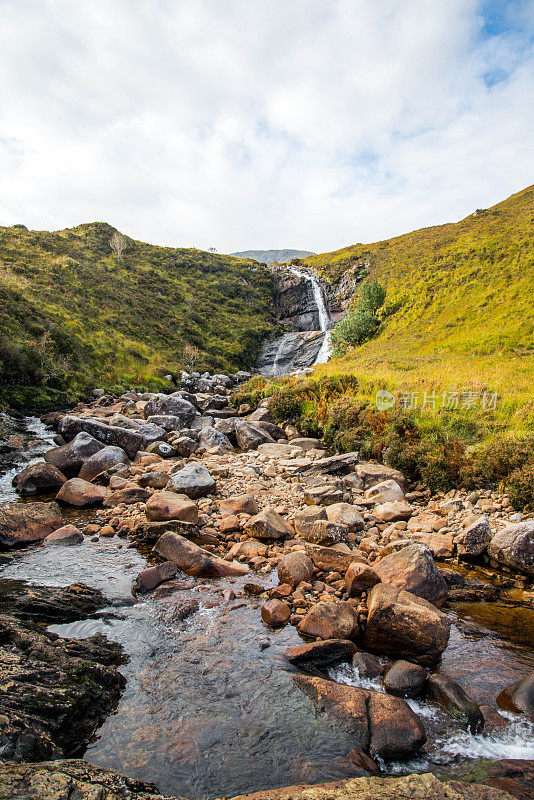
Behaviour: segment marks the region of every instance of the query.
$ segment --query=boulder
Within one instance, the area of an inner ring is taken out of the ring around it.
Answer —
[[[184,435],[172,440],[172,445],[175,451],[178,456],[187,458],[199,448],[199,442],[195,439],[189,436]]]
[[[285,652],[285,656],[288,661],[296,666],[304,668],[312,666],[320,669],[344,662],[350,662],[356,651],[356,647],[352,642],[342,639],[331,639],[298,645],[288,648]]]
[[[453,535],[446,533],[442,534],[420,533],[412,533],[410,536],[410,541],[419,543],[427,548],[435,558],[444,559],[452,557],[454,552]]]
[[[339,551],[330,547],[324,547],[315,545],[308,543],[304,544],[306,554],[311,560],[317,569],[327,572],[338,572],[342,574],[346,572],[351,564],[355,561],[363,562],[363,558]]]
[[[359,455],[356,451],[315,460],[310,464],[302,467],[297,470],[299,473],[306,474],[314,473],[319,474],[347,474],[352,471],[354,467],[359,461]]]
[[[322,601],[313,606],[297,626],[300,633],[304,635],[325,640],[330,639],[351,639],[356,637],[359,631],[356,610],[349,602],[341,602],[333,603]]]
[[[361,562],[352,562],[345,574],[345,583],[349,597],[353,597],[358,596],[367,591],[380,582],[380,578],[374,570],[366,564]]]
[[[236,515],[244,513],[253,516],[257,515],[259,512],[258,504],[252,495],[248,494],[242,494],[244,495],[232,496],[224,499],[219,502],[219,512],[223,515]]]
[[[142,487],[133,482],[127,482],[123,487],[109,493],[104,501],[104,506],[112,508],[118,505],[133,505],[137,503],[144,502],[150,497],[151,493],[148,489]]]
[[[154,470],[145,473],[138,478],[138,485],[145,488],[148,487],[155,489],[162,489],[166,487],[170,476],[167,471],[161,470]]]
[[[484,717],[479,707],[467,694],[459,684],[448,676],[443,674],[434,674],[429,676],[427,686],[427,697],[436,703],[454,718],[459,720],[467,731],[473,734],[479,734],[484,728]]]
[[[284,626],[288,621],[291,613],[290,608],[286,603],[276,599],[271,599],[261,607],[261,616],[264,623],[270,627],[276,628]]]
[[[173,562],[182,571],[189,575],[196,577],[223,577],[244,575],[248,573],[248,568],[240,564],[236,564],[222,559],[199,547],[178,534],[169,531],[160,537],[153,550],[165,559]]]
[[[437,605],[441,605],[447,596],[448,586],[435,564],[429,549],[420,544],[414,543],[391,554],[374,563],[373,568],[380,579],[384,582],[405,590]]]
[[[302,536],[308,541],[313,544],[328,546],[334,545],[342,542],[346,542],[348,531],[346,527],[328,520],[323,520],[319,519],[312,523],[310,530]]]
[[[282,517],[271,507],[267,507],[262,511],[247,522],[244,531],[246,535],[252,538],[271,540],[281,540],[293,537],[293,530],[287,521]]]
[[[165,581],[170,580],[176,576],[177,570],[177,566],[171,561],[166,561],[162,563],[145,569],[141,571],[135,580],[133,586],[133,592],[144,593],[152,590]]]
[[[364,496],[367,498],[372,500],[378,504],[393,502],[402,502],[405,500],[404,493],[400,485],[394,480],[390,479],[378,483],[365,491]]]
[[[493,536],[488,546],[488,552],[491,558],[505,565],[528,575],[534,576],[534,520],[530,519],[522,522],[509,524]]]
[[[216,481],[205,467],[197,463],[190,463],[172,475],[169,480],[166,488],[170,491],[187,495],[190,499],[195,499],[203,497],[215,491],[216,485]]]
[[[220,453],[225,453],[233,451],[234,447],[226,435],[215,428],[211,426],[207,426],[200,431],[199,442],[200,447],[205,451],[215,449]]]
[[[427,682],[428,674],[426,670],[419,665],[403,660],[397,660],[391,666],[384,675],[383,683],[387,693],[400,697],[407,698],[415,698],[421,695]]]
[[[146,403],[144,414],[146,419],[153,416],[171,416],[178,420],[175,430],[187,428],[194,418],[197,412],[195,406],[190,402],[182,397],[181,393],[175,393],[168,395],[158,394]]]
[[[143,449],[146,443],[144,438],[140,433],[125,428],[108,425],[99,420],[88,418],[80,418],[72,415],[68,415],[62,418],[59,428],[61,435],[68,441],[75,439],[80,432],[85,432],[104,445],[113,445],[122,448],[127,454],[129,458],[133,458],[139,450]]]
[[[179,520],[197,524],[198,520],[198,506],[186,495],[182,495],[169,491],[160,491],[154,493],[147,501],[145,508],[145,513],[148,520],[156,522],[158,521]]]
[[[126,453],[122,448],[114,446],[106,446],[97,452],[82,464],[78,477],[84,480],[91,481],[100,474],[110,468],[120,464],[128,466],[130,462]]]
[[[0,615],[10,615],[26,622],[45,624],[65,623],[87,618],[107,605],[108,601],[100,591],[82,584],[75,584],[65,587],[52,587],[30,584],[24,581],[5,579],[0,579]],[[2,671],[6,667],[6,663],[2,663]]]
[[[238,447],[243,451],[256,450],[259,445],[268,442],[275,442],[270,435],[255,425],[240,419],[236,419],[234,425],[234,429],[237,440]]]
[[[457,553],[460,558],[467,557],[475,557],[481,555],[486,549],[492,538],[492,533],[487,516],[482,516],[458,534],[454,539],[454,543],[457,548]]]
[[[144,443],[144,449],[148,449],[148,446],[157,442],[166,442],[167,438],[167,432],[163,427],[155,424],[146,422],[140,425],[136,430],[137,433],[143,437]]]
[[[303,675],[293,675],[293,680],[300,690],[310,698],[318,711],[342,720],[349,730],[351,737],[360,750],[367,752],[370,744],[369,723],[367,706],[369,693],[362,689],[338,683],[315,676]]]
[[[320,506],[308,506],[308,507],[298,514],[297,514],[293,520],[293,524],[296,532],[304,538],[310,533],[313,523],[317,520],[327,520],[327,513],[325,508]]]
[[[326,484],[316,486],[312,486],[304,490],[303,499],[306,504],[312,506],[330,506],[333,504],[337,504],[343,501],[344,494],[343,491],[332,485]]]
[[[363,530],[365,526],[365,522],[359,510],[356,506],[342,502],[340,503],[335,503],[326,507],[326,516],[329,521],[346,528],[348,532],[358,532]]]
[[[183,429],[182,421],[182,417],[178,416],[158,414],[160,415],[153,415],[146,418],[147,423],[156,425],[158,426],[168,433],[181,430]]]
[[[59,507],[56,502],[45,503],[41,502],[30,502],[24,503],[7,505],[0,508],[0,546],[7,548],[23,545],[42,540],[54,531],[63,525],[63,518]]]
[[[318,450],[323,449],[323,444],[319,439],[308,437],[300,437],[298,436],[291,439],[291,444],[295,446],[300,448],[305,451],[312,450]]]
[[[278,577],[281,584],[288,584],[294,588],[303,581],[309,581],[313,578],[314,566],[311,560],[303,552],[296,552],[292,552],[284,556],[279,562],[277,570]]]
[[[404,501],[394,501],[377,505],[373,511],[374,515],[384,522],[391,522],[405,520],[409,519],[413,511],[413,507]]]
[[[355,467],[355,471],[362,480],[366,488],[372,487],[387,480],[394,480],[404,492],[406,488],[406,481],[403,474],[399,471],[395,469],[382,464],[378,464],[373,462],[364,462],[359,464]]]
[[[291,444],[279,443],[265,443],[259,445],[257,449],[259,453],[272,459],[289,458],[299,456],[304,454],[303,450]]]
[[[77,475],[83,463],[97,452],[103,449],[105,445],[86,432],[79,433],[68,443],[52,449],[48,451],[43,455],[46,462],[52,464],[67,475]]]
[[[43,545],[48,546],[54,546],[61,545],[68,546],[78,544],[83,541],[83,534],[73,525],[66,525],[57,529],[43,539]]]
[[[534,718],[534,671],[522,679],[506,688],[497,696],[497,703],[499,707],[506,711],[517,713],[524,713]]]
[[[374,680],[383,674],[384,668],[376,656],[362,651],[358,651],[353,655],[352,662],[352,667],[357,673],[360,679]]]
[[[368,709],[370,738],[369,753],[374,757],[379,757],[386,760],[407,759],[411,758],[427,740],[424,725],[420,719],[403,699],[376,692],[369,692]]]
[[[83,508],[101,505],[109,494],[109,490],[105,487],[94,484],[79,478],[72,478],[63,485],[56,496],[56,500],[74,507]]]
[[[363,644],[369,650],[415,662],[424,666],[432,666],[438,661],[449,640],[451,622],[448,617],[427,601],[411,593],[384,583],[380,583],[373,587],[368,596],[368,615]]]
[[[16,488],[17,492],[23,496],[35,496],[55,492],[65,483],[67,479],[59,469],[52,464],[45,461],[41,461],[29,466],[24,469],[13,478],[12,485]]]

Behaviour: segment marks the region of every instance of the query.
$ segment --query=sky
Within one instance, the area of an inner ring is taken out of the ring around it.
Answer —
[[[24,224],[32,229],[56,230],[86,222],[105,221],[131,237],[152,243],[181,247],[217,248],[219,252],[288,247],[324,252],[359,242],[373,242],[425,226],[459,220],[478,208],[493,205],[534,181],[534,0],[162,0],[0,0],[0,225]]]

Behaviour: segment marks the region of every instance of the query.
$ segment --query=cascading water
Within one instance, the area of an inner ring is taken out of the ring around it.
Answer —
[[[320,285],[315,277],[299,271],[290,267],[289,269],[291,273],[310,282],[312,289],[315,303],[317,307],[320,331],[324,333],[323,343],[313,364],[319,364],[327,362],[330,354],[330,336],[328,331],[330,322],[330,318]]]

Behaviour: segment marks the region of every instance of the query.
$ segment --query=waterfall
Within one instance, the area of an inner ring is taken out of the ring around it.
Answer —
[[[315,303],[317,307],[319,320],[319,328],[324,334],[323,343],[313,364],[319,364],[327,362],[330,354],[330,336],[328,330],[330,319],[328,311],[319,282],[317,281],[315,277],[299,271],[294,268],[290,267],[290,272],[299,277],[305,279],[311,283]]]

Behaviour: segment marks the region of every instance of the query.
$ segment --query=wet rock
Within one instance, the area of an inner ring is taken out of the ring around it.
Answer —
[[[367,649],[412,661],[425,666],[431,666],[438,661],[449,640],[451,622],[448,617],[427,601],[411,593],[381,582],[372,588],[368,596],[368,618],[363,643]]]
[[[374,563],[374,569],[379,578],[384,582],[405,590],[437,605],[442,604],[447,595],[448,590],[447,583],[435,565],[432,555],[428,549],[422,545],[414,543],[381,559],[378,563]]]
[[[142,521],[136,524],[128,537],[138,545],[149,546],[153,546],[158,539],[166,532],[173,532],[178,534],[200,546],[209,545],[216,545],[220,542],[217,537],[205,531],[201,531],[196,524],[178,520],[169,520],[161,522],[156,522]]]
[[[375,585],[380,582],[380,578],[374,570],[366,564],[359,562],[352,562],[345,575],[345,584],[350,597],[360,596],[362,592],[367,591]]]
[[[108,642],[102,634],[83,640],[63,639],[29,623],[24,623],[4,615],[0,620],[0,665],[2,677],[0,696],[0,714],[3,722],[0,731],[0,746],[3,760],[34,760],[65,757],[77,750],[88,741],[95,728],[112,709],[126,682],[115,666],[124,661],[120,646]]]
[[[527,520],[522,522],[509,524],[493,536],[488,546],[488,552],[491,558],[512,568],[534,576],[534,520]]]
[[[69,415],[62,418],[60,425],[60,432],[68,442],[73,439],[81,432],[85,432],[104,445],[113,445],[122,448],[127,454],[129,458],[133,458],[139,450],[143,449],[146,443],[144,436],[136,431],[108,425],[99,420],[88,418],[82,418]]]
[[[426,733],[423,723],[403,699],[376,692],[369,692],[369,702],[368,707],[370,738],[369,751],[372,756],[377,756],[387,760],[402,759],[410,759],[426,741]]]
[[[81,543],[83,540],[83,534],[73,525],[66,525],[57,529],[43,540],[43,545],[48,546],[69,546]]]
[[[401,487],[396,481],[390,479],[376,484],[372,487],[366,490],[364,496],[369,499],[371,499],[378,504],[393,502],[401,502],[405,500],[404,493]]]
[[[367,705],[369,693],[359,688],[344,685],[315,676],[301,675],[294,675],[293,679],[297,686],[309,697],[319,712],[325,712],[329,715],[341,719],[348,727],[355,743],[362,751],[368,751],[370,742],[369,723]]]
[[[313,606],[297,626],[299,632],[303,635],[325,640],[330,639],[351,639],[357,636],[359,630],[356,609],[347,602],[333,603],[322,601]]]
[[[196,524],[198,523],[198,506],[186,495],[182,495],[169,491],[160,491],[154,493],[147,501],[145,508],[145,513],[148,520],[156,522],[158,521],[179,520]]]
[[[63,485],[56,496],[56,500],[68,505],[80,508],[91,507],[101,505],[109,494],[109,490],[105,487],[94,484],[79,478],[72,478]]]
[[[252,596],[259,596],[265,591],[265,587],[261,584],[249,582],[249,583],[244,584],[243,590],[247,595]]]
[[[314,565],[307,555],[301,552],[291,552],[283,557],[278,565],[277,572],[279,580],[281,584],[288,584],[293,587],[304,581],[311,581],[314,571]]]
[[[52,464],[67,476],[78,474],[84,462],[100,450],[104,448],[104,445],[88,433],[82,432],[76,435],[72,440],[66,444],[53,448],[45,453],[44,458],[46,462]]]
[[[196,463],[190,463],[172,475],[167,485],[167,489],[180,494],[184,494],[194,500],[205,496],[215,491],[216,485],[216,481],[210,474],[206,467]]]
[[[170,532],[161,535],[153,549],[165,559],[173,562],[181,570],[187,574],[197,577],[214,577],[237,576],[247,574],[248,570],[245,566],[224,560],[199,547],[176,533]]]
[[[425,669],[420,666],[404,660],[399,660],[394,662],[385,674],[383,681],[384,687],[388,693],[399,697],[408,698],[415,698],[421,695],[427,682],[428,675]]]
[[[5,579],[0,579],[0,614],[14,615],[20,620],[51,624],[56,623],[64,623],[90,616],[99,609],[105,606],[108,602],[100,591],[81,584],[73,584],[68,587],[49,587],[28,584],[24,581]]]
[[[287,521],[276,512],[273,508],[268,507],[262,511],[247,522],[244,531],[251,538],[256,538],[262,540],[281,540],[293,537],[293,530]]]
[[[253,516],[257,515],[260,512],[256,501],[252,495],[248,494],[242,494],[244,495],[232,496],[220,501],[219,506],[220,513],[224,515],[237,515],[243,513]]]
[[[128,466],[130,462],[126,453],[122,448],[114,446],[104,447],[84,462],[81,467],[78,477],[84,480],[91,481],[100,474],[105,471],[120,464]]]
[[[348,532],[358,532],[363,530],[365,526],[364,519],[356,506],[342,502],[329,505],[326,509],[326,516],[329,521],[346,528]]]
[[[482,516],[467,527],[453,539],[456,545],[459,557],[473,557],[481,555],[486,549],[492,537],[492,534],[488,518],[486,516]]]
[[[384,668],[380,663],[377,657],[371,654],[361,651],[357,651],[352,658],[352,666],[357,672],[360,678],[365,679],[374,680],[383,674]]]
[[[74,800],[181,800],[178,798],[169,798],[162,795],[154,784],[129,778],[112,771],[94,765],[82,760],[64,760],[33,763],[4,763],[0,765],[0,797],[22,800],[66,800],[70,798]]]
[[[311,666],[319,668],[323,668],[344,662],[350,662],[352,657],[356,651],[356,647],[352,642],[342,639],[331,639],[305,644],[298,645],[287,649],[285,655],[288,661],[296,666],[304,668]]]
[[[270,435],[255,425],[247,422],[241,419],[236,418],[234,428],[238,446],[242,451],[256,450],[259,445],[268,442],[275,442]]]
[[[474,734],[480,733],[484,726],[484,718],[479,706],[471,699],[459,684],[448,676],[443,674],[434,674],[429,676],[427,686],[427,697],[436,703],[454,718],[459,720],[467,731]]]
[[[507,687],[501,692],[497,698],[497,703],[499,707],[506,711],[525,713],[530,716],[534,717],[534,671],[521,680]]]
[[[63,524],[63,518],[59,506],[54,502],[47,503],[39,502],[28,502],[30,503],[12,504],[0,508],[0,546],[6,548],[19,546],[42,540]]]
[[[276,628],[284,626],[288,621],[291,613],[290,608],[287,604],[279,600],[273,599],[263,605],[261,609],[261,617],[265,624],[271,627]]]
[[[29,466],[24,469],[13,478],[12,485],[16,488],[17,492],[23,496],[35,496],[55,492],[65,483],[67,479],[59,469],[52,464],[45,461],[41,461]]]
[[[187,428],[193,420],[197,412],[195,406],[190,402],[182,397],[182,393],[175,393],[168,395],[159,394],[149,400],[144,410],[145,418],[155,416],[171,416],[178,420],[175,430]]]
[[[391,502],[387,502],[376,506],[373,511],[373,514],[384,522],[391,522],[404,520],[408,520],[413,512],[413,507],[404,501],[395,501]]]
[[[176,576],[177,568],[173,562],[166,561],[160,564],[150,567],[141,571],[135,580],[133,586],[134,592],[145,593],[152,590],[165,581],[170,580]]]

